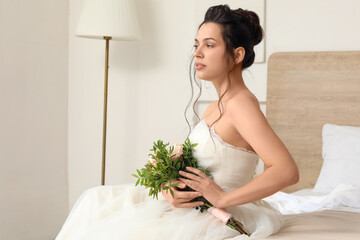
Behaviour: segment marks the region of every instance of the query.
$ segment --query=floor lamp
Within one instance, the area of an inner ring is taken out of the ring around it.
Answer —
[[[102,39],[106,41],[105,54],[105,74],[104,97],[103,126],[102,164],[101,173],[101,185],[105,184],[106,152],[106,133],[107,111],[107,96],[108,86],[109,40],[120,40],[127,41],[140,39],[140,34],[135,4],[135,0],[84,0],[84,4],[75,36],[87,38]]]

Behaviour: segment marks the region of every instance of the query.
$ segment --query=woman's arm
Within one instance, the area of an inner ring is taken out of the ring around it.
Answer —
[[[261,175],[249,183],[241,187],[230,192],[222,192],[217,185],[209,178],[202,176],[199,178],[191,180],[179,179],[202,194],[203,196],[215,206],[221,208],[252,202],[268,196],[290,185],[297,183],[299,179],[299,174],[298,169],[291,155],[285,146],[269,125],[261,111],[257,100],[247,96],[240,96],[227,104],[227,110],[233,120],[234,126],[241,136],[248,142],[263,161],[267,168]],[[183,172],[182,172],[182,176],[193,177]],[[193,169],[191,171],[197,174]]]

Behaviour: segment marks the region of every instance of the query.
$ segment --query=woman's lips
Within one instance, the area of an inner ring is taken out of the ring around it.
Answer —
[[[206,67],[206,65],[198,63],[196,63],[196,69],[199,70]]]

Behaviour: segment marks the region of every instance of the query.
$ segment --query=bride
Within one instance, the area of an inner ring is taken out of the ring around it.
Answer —
[[[202,118],[192,130],[189,137],[192,143],[198,143],[193,153],[198,160],[198,164],[211,172],[212,179],[194,169],[188,169],[192,173],[180,172],[183,177],[178,180],[179,188],[190,187],[196,191],[186,192],[173,187],[174,197],[164,191],[158,200],[150,198],[146,189],[131,185],[103,186],[90,189],[84,192],[75,205],[56,239],[60,240],[67,239],[181,239],[191,240],[206,239],[210,240],[231,239],[245,239],[249,238],[226,226],[207,212],[202,213],[191,208],[204,204],[200,202],[191,202],[195,197],[203,196],[217,208],[223,208],[241,222],[251,233],[251,238],[266,237],[278,231],[282,223],[281,216],[265,202],[261,199],[297,182],[299,178],[297,166],[285,146],[269,125],[261,111],[257,99],[246,86],[242,77],[242,71],[253,64],[255,56],[253,47],[262,41],[263,35],[258,16],[254,12],[241,9],[232,10],[226,5],[219,5],[208,8],[203,23],[199,26],[194,45],[194,55],[196,74],[199,79],[211,81],[216,89],[219,99],[209,105]],[[254,178],[255,168],[260,157],[267,168],[262,174]]]

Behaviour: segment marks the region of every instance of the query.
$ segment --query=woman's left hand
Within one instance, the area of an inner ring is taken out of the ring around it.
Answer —
[[[221,188],[219,185],[218,185],[204,173],[200,170],[190,167],[185,168],[192,173],[188,173],[183,171],[179,171],[179,174],[189,179],[181,178],[178,179],[194,190],[201,193],[203,197],[216,207],[221,208],[223,207],[223,204],[225,193]]]

